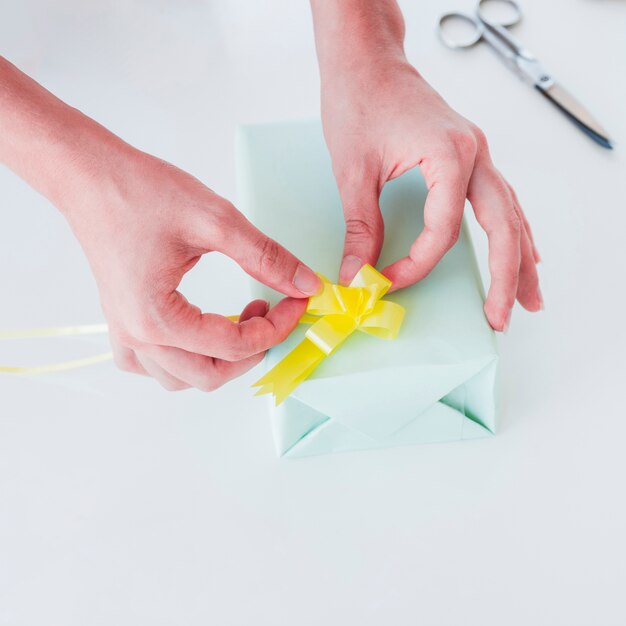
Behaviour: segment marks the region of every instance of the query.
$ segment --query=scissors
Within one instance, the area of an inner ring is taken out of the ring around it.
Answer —
[[[607,133],[586,108],[556,82],[550,73],[546,71],[532,53],[510,35],[508,28],[520,22],[523,15],[520,5],[514,0],[479,0],[474,15],[457,12],[445,13],[439,20],[439,35],[442,42],[448,47],[454,49],[462,49],[471,47],[482,40],[486,41],[502,59],[508,67],[533,86],[565,115],[571,121],[596,142],[607,149],[613,148]],[[506,18],[497,20],[487,18],[486,10],[488,5],[494,10],[506,11]],[[453,32],[455,26],[464,26],[465,36],[455,36]]]

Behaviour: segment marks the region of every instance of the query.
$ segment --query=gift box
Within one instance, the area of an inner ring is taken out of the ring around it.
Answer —
[[[389,340],[356,331],[330,355],[278,406],[268,401],[277,453],[291,457],[370,448],[485,437],[495,433],[495,384],[498,359],[494,334],[483,314],[484,292],[468,229],[464,222],[458,241],[428,277],[413,286],[383,297],[404,307],[405,316],[397,339]],[[340,200],[319,122],[290,123],[241,126],[237,133],[237,161],[239,206],[253,223],[331,281],[336,281],[341,258],[345,228]],[[380,202],[385,222],[385,241],[378,265],[379,269],[406,255],[415,237],[423,227],[423,211],[426,189],[418,168],[385,185]],[[260,368],[267,370],[276,365],[302,341],[308,326],[299,325],[285,342],[271,349]],[[281,295],[256,282],[253,286],[254,296],[276,302]]]

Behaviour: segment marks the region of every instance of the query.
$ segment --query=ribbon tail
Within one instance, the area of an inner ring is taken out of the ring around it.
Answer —
[[[0,373],[9,374],[40,374],[57,372],[74,369],[102,362],[107,361],[113,358],[112,352],[108,352],[102,354],[60,363],[35,366],[0,366]]]
[[[83,335],[104,334],[108,332],[108,326],[105,324],[93,324],[91,325],[70,326],[64,327],[42,328],[22,330],[16,330],[0,331],[0,340],[9,339],[21,339],[45,337],[57,337]]]
[[[91,324],[74,326],[0,331],[0,340],[23,339],[28,339],[50,337],[61,337],[100,334],[108,333],[108,326],[104,324]],[[0,374],[40,374],[57,372],[75,369],[113,359],[112,351],[88,357],[57,363],[32,366],[16,366],[0,365]]]
[[[283,402],[290,393],[306,379],[326,356],[323,351],[306,338],[268,372],[251,387],[260,387],[255,395],[274,394],[276,406]]]

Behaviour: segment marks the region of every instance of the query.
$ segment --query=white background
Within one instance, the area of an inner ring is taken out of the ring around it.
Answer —
[[[193,391],[169,395],[152,381],[116,372],[110,363],[62,376],[0,379],[0,622],[1,626],[184,625],[390,624],[395,625],[614,625],[625,623],[626,525],[624,486],[626,463],[624,236],[626,225],[626,2],[622,0],[525,0],[526,18],[515,32],[566,87],[583,101],[613,135],[618,147],[612,154],[594,144],[498,62],[485,45],[465,53],[446,50],[433,34],[439,12],[453,8],[472,9],[471,0],[404,2],[408,56],[453,106],[486,130],[496,163],[518,190],[544,259],[540,266],[546,311],[532,316],[516,308],[510,333],[501,339],[502,409],[499,436],[485,440],[284,461],[275,458],[264,402],[250,395],[256,371],[211,395]],[[233,139],[236,123],[318,116],[319,83],[307,3],[191,0],[23,0],[1,7],[0,52],[52,90],[134,144],[192,172],[223,195],[235,200]],[[97,292],[81,251],[60,215],[9,171],[0,171],[0,329],[102,321]],[[214,257],[201,265],[185,282],[184,292],[200,305],[225,313],[237,312],[248,299],[245,276],[232,264]],[[25,363],[106,350],[104,339],[2,343],[0,363]],[[475,238],[484,267],[484,237]]]

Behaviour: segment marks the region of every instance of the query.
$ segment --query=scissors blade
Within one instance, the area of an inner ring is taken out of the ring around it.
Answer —
[[[553,83],[548,87],[544,88],[540,85],[536,83],[535,87],[563,113],[585,133],[600,145],[608,149],[614,149],[606,131],[584,106],[577,101],[574,97],[557,83]]]

